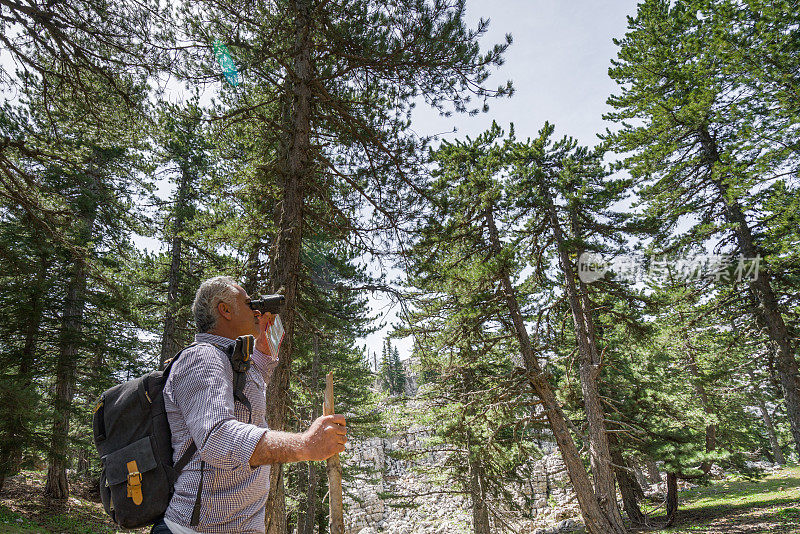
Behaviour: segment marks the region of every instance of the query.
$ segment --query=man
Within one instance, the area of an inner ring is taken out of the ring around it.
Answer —
[[[277,356],[270,353],[265,330],[274,319],[274,315],[250,309],[248,294],[231,277],[215,277],[202,283],[193,304],[193,311],[198,330],[195,340],[198,344],[185,350],[174,364],[164,388],[164,401],[172,434],[173,460],[177,461],[194,441],[198,450],[177,479],[174,493],[163,520],[152,527],[151,534],[237,533],[252,534],[265,532],[265,503],[269,488],[270,464],[325,459],[344,450],[346,439],[346,420],[341,414],[319,417],[303,434],[269,430],[266,423],[266,386],[277,363]],[[233,397],[233,371],[226,353],[214,346],[229,347],[241,335],[253,335],[256,340],[244,392],[250,403],[250,411]],[[201,499],[196,497],[202,480]]]

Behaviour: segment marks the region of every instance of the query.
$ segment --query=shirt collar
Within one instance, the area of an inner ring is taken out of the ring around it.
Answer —
[[[236,340],[225,337],[213,334],[207,333],[199,333],[195,335],[195,342],[200,343],[209,343],[227,348],[229,346],[234,344]]]

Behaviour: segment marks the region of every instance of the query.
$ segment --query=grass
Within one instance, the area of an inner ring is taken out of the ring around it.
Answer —
[[[778,470],[759,480],[754,481],[730,479],[715,481],[709,486],[693,488],[679,492],[679,508],[673,528],[657,531],[666,534],[784,534],[800,532],[800,467],[795,466]],[[654,518],[653,523],[657,522],[663,518]]]

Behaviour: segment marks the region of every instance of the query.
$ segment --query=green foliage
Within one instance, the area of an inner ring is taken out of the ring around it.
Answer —
[[[406,377],[402,362],[400,361],[398,349],[391,346],[390,339],[385,339],[381,360],[380,371],[380,377],[383,388],[393,395],[404,395],[405,391]]]

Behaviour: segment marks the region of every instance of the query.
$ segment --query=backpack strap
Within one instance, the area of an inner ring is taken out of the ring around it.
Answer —
[[[178,461],[174,464],[173,468],[175,472],[175,476],[179,475],[189,462],[197,450],[196,444],[192,441],[188,449],[184,453]]]
[[[244,393],[244,389],[247,379],[247,373],[251,366],[252,362],[251,358],[254,347],[254,336],[246,335],[237,338],[234,344],[224,347],[212,343],[204,342],[200,343],[208,344],[213,346],[227,355],[233,371],[233,393],[234,399],[244,405],[248,412],[248,424],[252,423],[252,408],[249,400]]]
[[[193,509],[190,521],[190,526],[193,527],[199,525],[199,519],[201,508],[201,498],[203,483],[204,472],[204,468],[205,462],[201,460],[200,480],[199,482],[197,495]]]
[[[252,408],[249,400],[244,393],[247,377],[247,373],[251,366],[252,362],[251,357],[254,346],[254,337],[249,335],[238,337],[233,347],[233,351],[228,353],[230,362],[234,373],[233,386],[233,390],[234,398],[244,405],[248,411],[248,424],[252,423]]]

